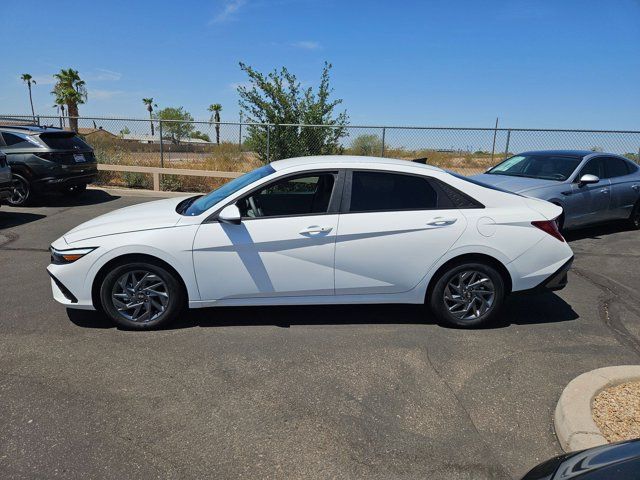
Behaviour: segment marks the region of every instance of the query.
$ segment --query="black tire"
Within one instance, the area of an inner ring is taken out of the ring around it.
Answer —
[[[502,307],[505,295],[505,284],[501,274],[494,267],[487,263],[472,261],[453,264],[434,279],[435,283],[428,301],[432,313],[443,323],[451,326],[467,328],[476,327],[489,324],[494,321]],[[465,286],[464,282],[471,284],[479,282],[476,289],[472,290]],[[465,316],[463,312],[471,302],[470,315]],[[465,272],[471,274],[476,273],[475,280],[468,276],[464,277]],[[458,292],[451,286],[455,284],[461,287]],[[488,282],[483,280],[488,278]],[[483,303],[481,299],[486,299]],[[488,294],[492,291],[493,295]]]
[[[640,200],[639,200],[634,207],[629,218],[628,222],[631,229],[636,230],[640,230]]]
[[[14,189],[11,195],[7,200],[8,203],[13,206],[27,206],[33,198],[33,192],[29,181],[24,177],[18,174],[13,174],[12,177],[14,184]]]
[[[183,287],[178,278],[159,262],[149,260],[137,261],[133,260],[120,263],[110,270],[102,281],[100,288],[100,299],[102,310],[114,323],[126,329],[139,330],[151,330],[166,325],[175,320],[184,308],[186,301],[186,295]],[[125,289],[130,298],[123,297],[123,285],[120,281],[125,276],[133,274],[131,284],[142,279],[145,271],[149,274],[139,290]],[[150,313],[145,319],[142,313],[141,318],[137,319],[132,318],[138,303],[142,304],[141,311],[149,307]],[[159,291],[167,294],[166,305],[161,295],[156,295]],[[122,305],[116,303],[116,294],[122,301]],[[117,309],[127,305],[134,305],[121,311]],[[164,283],[162,287],[154,286],[160,282]],[[158,303],[163,307],[162,311],[157,307]],[[153,290],[154,294],[150,294]]]
[[[84,184],[80,184],[82,185],[76,185],[69,187],[65,188],[62,193],[67,196],[71,196],[73,197],[78,196],[82,194],[86,191],[88,185]]]

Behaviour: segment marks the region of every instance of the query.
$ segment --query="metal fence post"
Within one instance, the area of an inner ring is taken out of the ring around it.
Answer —
[[[242,152],[242,126],[243,116],[242,111],[240,111],[239,118],[240,119],[239,124],[239,134],[238,141],[239,151]]]
[[[491,156],[491,162],[493,163],[495,151],[496,137],[497,136],[498,120],[500,119],[496,118],[495,128],[494,129],[493,142]]]
[[[162,120],[159,120],[159,126],[160,146],[160,165],[162,169],[164,166],[164,162],[163,141]]]
[[[386,127],[383,127],[382,129],[382,133],[381,152],[381,157],[384,157],[385,155],[385,143],[386,131]]]
[[[510,138],[511,134],[511,130],[508,130],[507,135],[506,145],[505,150],[505,159],[508,157],[509,153]]]
[[[270,125],[267,124],[266,128],[267,128],[266,148],[267,163],[270,163]]]

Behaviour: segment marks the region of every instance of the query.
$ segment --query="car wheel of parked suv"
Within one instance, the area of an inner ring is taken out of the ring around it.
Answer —
[[[12,194],[8,199],[8,203],[14,206],[23,206],[27,205],[33,196],[31,188],[28,180],[21,176],[13,173],[13,178],[14,186]]]
[[[487,264],[474,262],[465,262],[454,265],[439,276],[432,291],[429,301],[432,312],[441,320],[447,324],[459,327],[475,327],[487,324],[494,320],[502,305],[505,293],[504,281],[500,273],[493,267]]]
[[[145,261],[141,262],[133,261],[120,264],[111,270],[103,279],[100,290],[100,298],[103,311],[117,324],[127,329],[144,330],[156,328],[173,320],[182,309],[185,303],[185,294],[182,286],[175,276],[158,262]]]
[[[80,195],[85,192],[87,188],[87,187],[86,183],[82,185],[73,185],[75,186],[67,187],[64,191],[63,189],[63,194],[69,196],[76,196]]]
[[[639,230],[640,228],[640,201],[638,201],[633,209],[629,219],[629,222],[632,229]]]

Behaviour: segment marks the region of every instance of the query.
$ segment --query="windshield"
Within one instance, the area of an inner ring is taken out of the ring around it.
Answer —
[[[234,179],[206,195],[198,198],[182,212],[183,215],[192,216],[199,215],[213,206],[244,187],[254,182],[275,172],[275,170],[269,164],[259,168]]]
[[[517,155],[507,159],[489,170],[485,173],[491,174],[533,178],[563,181],[569,178],[581,161],[582,157],[538,154],[533,155]]]

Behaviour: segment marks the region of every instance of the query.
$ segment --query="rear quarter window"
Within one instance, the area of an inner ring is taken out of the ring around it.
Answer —
[[[45,134],[40,134],[40,138],[49,148],[59,150],[89,150],[92,148],[75,134],[70,135],[68,134]]]

